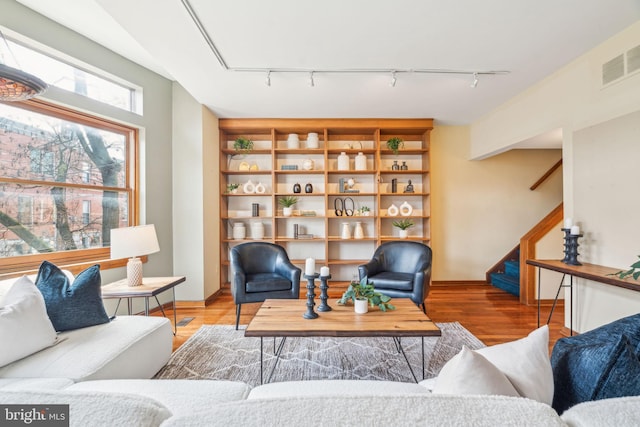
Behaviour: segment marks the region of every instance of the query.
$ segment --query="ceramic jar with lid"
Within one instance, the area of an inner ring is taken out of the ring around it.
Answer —
[[[368,170],[367,169],[367,159],[365,155],[361,152],[359,152],[357,156],[355,158],[355,170],[360,171]]]
[[[312,132],[308,133],[307,138],[306,145],[307,143],[307,148],[315,149],[319,147],[319,142],[318,133],[317,133]]]
[[[341,152],[337,159],[337,170],[349,170],[349,156],[345,153],[347,152]]]
[[[292,149],[296,149],[300,148],[299,139],[298,135],[296,134],[290,134],[288,135],[287,144],[287,148]]]
[[[235,222],[233,225],[233,239],[236,240],[243,240],[246,236],[246,231],[245,224],[242,222]]]
[[[252,221],[251,224],[251,235],[252,239],[257,240],[262,240],[264,237],[264,224],[260,221]]]

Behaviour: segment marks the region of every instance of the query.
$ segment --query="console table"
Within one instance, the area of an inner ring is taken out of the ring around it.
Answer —
[[[570,334],[573,335],[573,316],[572,312],[573,300],[573,277],[581,278],[613,286],[621,287],[627,289],[635,291],[640,291],[640,283],[629,279],[621,279],[613,275],[621,269],[586,263],[579,265],[571,265],[563,263],[561,260],[542,260],[530,259],[525,262],[538,268],[538,328],[540,325],[540,298],[541,276],[541,270],[545,269],[558,272],[563,274],[547,321],[549,323],[557,302],[561,288],[565,287],[569,287],[571,296],[570,311]],[[570,280],[568,285],[564,284],[565,275],[569,275]]]

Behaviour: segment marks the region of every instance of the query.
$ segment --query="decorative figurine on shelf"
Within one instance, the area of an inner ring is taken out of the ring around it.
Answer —
[[[295,183],[293,187],[293,193],[301,193],[301,185],[299,183]]]
[[[313,191],[313,187],[311,183],[307,183],[305,186],[305,193],[312,193]]]
[[[404,193],[414,193],[414,188],[412,184],[411,180],[408,180],[408,184],[406,186],[404,190]]]

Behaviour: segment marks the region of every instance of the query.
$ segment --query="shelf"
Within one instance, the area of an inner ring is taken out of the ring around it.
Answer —
[[[432,225],[430,221],[430,134],[433,124],[433,119],[220,119],[218,123],[221,143],[218,167],[220,184],[220,236],[230,236],[229,227],[232,222],[263,222],[267,237],[262,240],[284,246],[293,262],[300,265],[309,257],[315,258],[317,265],[332,265],[332,283],[349,283],[358,265],[368,262],[376,247],[383,242],[400,239],[392,222],[410,218],[416,225],[408,231],[420,235],[408,237],[408,241],[429,242]],[[253,241],[247,227],[247,238],[242,240],[222,238],[220,245],[220,283],[230,282],[229,248],[241,243]],[[244,193],[241,186],[236,193],[223,193],[227,185],[248,180],[261,181],[269,192],[261,193]],[[363,206],[370,208],[370,215],[335,216],[334,200],[352,198],[354,214]],[[340,231],[344,222],[354,225],[361,221],[365,237],[361,239],[342,239]],[[392,202],[398,205],[405,200],[414,208],[414,216],[386,216],[387,207]],[[253,139],[257,147],[249,153],[238,153],[230,146],[238,136]],[[287,196],[300,198],[292,216],[284,216],[278,201]],[[386,148],[386,141],[393,136],[404,139],[405,145],[397,155]],[[337,192],[342,178],[355,180],[358,193]],[[311,132],[319,133],[319,148],[306,149],[305,136]],[[250,212],[251,202],[259,203],[260,211],[270,216],[228,216]],[[344,152],[350,157],[350,170],[337,170],[338,157]],[[367,170],[355,170],[355,157],[362,152],[367,158]],[[287,148],[287,138],[289,133],[298,133],[300,140],[300,148]],[[294,225],[298,225],[300,233],[315,236],[310,239],[293,239]],[[261,168],[255,171],[236,170],[243,161]],[[390,170],[393,161],[406,164],[411,170]],[[417,192],[403,193],[407,179],[411,180]],[[398,178],[398,193],[390,193],[392,178]],[[302,165],[307,158],[314,161],[312,170],[303,170]],[[305,183],[312,183],[314,193],[304,193]],[[297,170],[282,170],[283,165],[297,165]],[[298,193],[291,192],[295,184],[300,184],[302,191]],[[298,215],[302,211],[315,212],[314,216]],[[360,259],[348,259],[354,255]]]

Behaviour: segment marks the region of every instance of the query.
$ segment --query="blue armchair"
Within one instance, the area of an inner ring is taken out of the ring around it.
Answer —
[[[371,260],[367,263],[358,267],[360,280],[366,276],[374,285],[376,290],[392,298],[409,298],[426,313],[425,300],[428,294],[430,286],[432,255],[431,248],[421,243],[412,241],[392,241],[384,243],[377,248]]]
[[[262,302],[266,299],[295,299],[299,298],[301,270],[291,263],[285,250],[281,246],[266,242],[250,242],[235,246],[231,250],[231,263],[233,270],[233,277],[231,285],[232,293],[236,307],[236,331],[238,328],[242,303]]]

